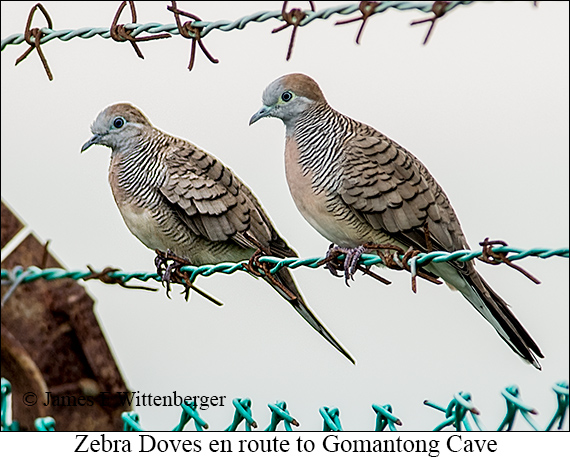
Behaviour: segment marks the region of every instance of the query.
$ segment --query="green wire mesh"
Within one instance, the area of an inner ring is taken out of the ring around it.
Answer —
[[[195,424],[195,429],[198,431],[202,431],[209,428],[209,426],[200,416],[197,410],[196,403],[193,401],[188,404],[184,402],[181,406],[183,410],[181,416],[179,424],[172,431],[182,431],[188,422],[193,419]]]
[[[297,420],[290,415],[287,409],[287,404],[283,401],[275,404],[268,404],[268,406],[272,412],[272,414],[269,426],[264,431],[276,431],[279,423],[283,420],[284,427],[286,431],[292,431],[291,425],[298,426],[300,425]]]
[[[6,378],[1,378],[1,388],[0,393],[1,397],[0,416],[0,426],[1,430],[12,431],[19,431],[19,423],[15,421],[8,423],[8,398],[10,397],[12,389],[10,382],[5,379]]]
[[[342,426],[340,422],[340,412],[338,408],[331,408],[324,406],[319,409],[319,412],[323,419],[323,431],[343,431]]]
[[[558,405],[552,419],[546,427],[542,429],[530,416],[538,414],[535,409],[525,404],[520,398],[520,392],[518,387],[514,385],[502,389],[501,393],[505,399],[507,411],[502,421],[496,430],[500,431],[504,430],[511,431],[519,412],[534,431],[550,431],[558,423],[557,429],[561,431],[569,406],[569,386],[566,380],[555,384],[552,388],[556,394]],[[486,429],[478,418],[480,412],[473,404],[469,393],[460,392],[455,394],[446,409],[428,400],[424,401],[424,404],[445,413],[446,419],[434,428],[434,431],[441,430],[448,426],[452,426],[458,431],[464,430],[469,431],[485,431]],[[473,427],[468,419],[469,415],[474,423]]]
[[[376,418],[375,431],[384,431],[387,425],[390,431],[397,431],[396,425],[401,426],[402,424],[401,420],[397,417],[392,414],[392,406],[389,404],[381,406],[376,404],[372,404],[372,408],[376,413]]]
[[[257,429],[257,424],[252,415],[251,408],[251,400],[248,398],[241,399],[236,397],[232,402],[235,408],[235,412],[233,421],[228,428],[225,429],[225,431],[236,431],[241,422],[245,420],[245,431],[251,431],[252,427]]]
[[[521,399],[518,387],[513,385],[504,388],[501,392],[506,401],[507,410],[505,416],[496,430],[512,430],[519,412],[534,431],[549,431],[555,428],[561,431],[569,408],[569,386],[567,380],[555,384],[552,388],[557,398],[557,408],[547,426],[542,428],[529,416],[538,414],[535,409],[525,404]],[[433,428],[435,432],[450,426],[459,431],[487,431],[478,417],[481,413],[474,405],[470,394],[466,392],[459,392],[454,394],[447,407],[443,407],[428,400],[423,401],[425,405],[444,413],[446,418]],[[235,431],[245,420],[245,430],[249,431],[259,426],[253,418],[252,401],[248,398],[235,398],[232,402],[235,409],[233,421],[224,431]],[[290,413],[284,400],[268,406],[272,413],[269,425],[264,431],[275,431],[281,421],[286,431],[292,431],[291,425],[300,425]],[[372,404],[372,408],[376,415],[374,431],[383,431],[387,428],[391,431],[396,431],[396,425],[401,427],[402,421],[393,413],[391,404],[382,405]],[[172,431],[182,431],[190,421],[194,419],[196,431],[202,431],[209,428],[208,423],[198,414],[195,404],[191,402],[182,405],[182,417]],[[342,431],[339,408],[324,406],[318,409],[323,421],[323,431]],[[1,404],[1,430],[19,430],[18,422],[7,423],[7,406],[11,391],[11,384],[2,377]],[[124,431],[145,431],[140,424],[140,417],[137,412],[129,411],[122,414]],[[38,431],[54,431],[56,423],[52,417],[36,418],[35,426]]]

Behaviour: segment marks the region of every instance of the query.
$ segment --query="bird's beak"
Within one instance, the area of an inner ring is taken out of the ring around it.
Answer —
[[[249,125],[251,125],[260,119],[271,115],[271,107],[267,106],[264,105],[263,107],[250,118]]]
[[[95,144],[100,144],[101,135],[99,134],[94,134],[81,148],[81,152],[83,152],[89,148],[91,146]]]

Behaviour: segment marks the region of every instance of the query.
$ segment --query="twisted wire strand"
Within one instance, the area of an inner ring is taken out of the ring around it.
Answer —
[[[243,17],[233,21],[225,20],[218,20],[213,22],[203,21],[193,21],[191,26],[201,28],[200,34],[202,38],[215,29],[226,32],[237,30],[242,30],[249,24],[253,22],[261,23],[270,19],[282,20],[282,11],[261,11]],[[74,38],[88,39],[97,36],[107,39],[111,38],[110,28],[106,27],[84,27],[79,29],[55,30],[45,27],[40,29],[44,35],[40,41],[40,45],[57,38],[62,41],[68,41]],[[326,20],[335,15],[349,15],[358,10],[359,3],[331,7],[315,12],[308,10],[304,19],[298,25],[304,26],[318,19]],[[379,14],[391,9],[403,11],[408,10],[417,10],[427,13],[431,11],[434,2],[385,1],[376,7],[372,14]],[[151,23],[143,24],[131,24],[125,24],[126,30],[132,30],[131,36],[135,37],[144,32],[154,34],[162,32],[167,32],[173,35],[180,35],[176,23],[168,24]],[[18,33],[9,36],[1,40],[0,50],[4,50],[9,45],[18,45],[25,42],[24,34]],[[450,1],[446,8],[446,13],[459,6],[474,3],[474,1]]]
[[[2,285],[12,285],[16,283],[28,283],[39,279],[52,280],[67,278],[78,280],[93,276],[93,272],[86,270],[67,270],[60,268],[50,268],[42,269],[35,266],[31,266],[26,269],[17,267],[12,270],[1,269],[1,275]],[[530,257],[537,257],[543,259],[554,257],[569,258],[570,248],[549,249],[545,248],[521,249],[509,246],[497,246],[492,249],[493,252],[509,254],[506,258],[512,261]],[[454,252],[436,251],[428,253],[420,253],[408,263],[415,263],[419,266],[423,266],[431,262],[438,263],[452,261],[466,262],[474,259],[482,255],[482,250],[462,250]],[[261,256],[258,261],[273,265],[269,271],[273,275],[282,268],[296,269],[300,267],[319,268],[325,259],[321,257],[301,258],[287,258],[283,259],[269,256]],[[190,273],[190,281],[192,282],[199,276],[210,276],[217,273],[232,274],[237,271],[246,271],[247,260],[239,263],[222,263],[214,265],[192,266],[183,266],[181,270]],[[152,279],[160,283],[161,279],[157,273],[145,272],[110,271],[107,276],[118,279],[125,283],[133,279],[145,282]],[[360,263],[365,266],[383,264],[383,260],[379,255],[365,253],[361,255]]]

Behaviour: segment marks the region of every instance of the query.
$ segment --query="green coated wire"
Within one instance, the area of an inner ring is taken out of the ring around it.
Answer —
[[[235,408],[234,420],[226,430],[227,431],[235,431],[241,422],[245,419],[245,427],[246,431],[251,431],[251,428],[257,428],[257,422],[253,419],[251,411],[251,400],[248,398],[241,399],[237,398],[232,401]]]
[[[438,405],[428,400],[424,400],[424,405],[431,407],[445,413],[446,419],[435,427],[433,431],[439,431],[448,426],[453,425],[457,431],[461,431],[463,427],[467,431],[472,431],[473,429],[469,422],[467,414],[469,412],[476,426],[482,432],[484,428],[477,418],[478,411],[471,402],[471,394],[464,392],[457,392],[446,408]]]
[[[5,378],[1,378],[1,387],[0,394],[1,398],[0,409],[0,429],[3,431],[19,431],[19,422],[14,420],[9,424],[7,423],[8,419],[7,415],[8,411],[8,399],[11,395],[12,389],[11,383]]]
[[[548,425],[545,430],[550,431],[554,425],[558,422],[558,429],[561,430],[567,413],[569,408],[569,386],[568,382],[561,381],[553,386],[553,389],[557,396],[558,406],[556,411],[552,419]]]
[[[372,408],[376,413],[376,420],[375,431],[383,431],[387,425],[390,431],[397,431],[395,425],[402,425],[400,419],[392,414],[392,406],[389,404],[381,406],[376,404],[372,404]]]
[[[285,431],[292,431],[291,423],[292,424],[298,427],[299,423],[288,413],[286,403],[284,401],[274,404],[268,404],[268,406],[272,412],[272,414],[269,426],[264,431],[276,431],[278,424],[283,420]]]
[[[499,426],[497,430],[500,431],[505,429],[505,427],[510,431],[513,427],[517,412],[520,412],[523,417],[526,421],[536,432],[539,428],[532,418],[530,414],[538,414],[534,408],[528,406],[521,401],[519,397],[519,390],[517,386],[513,385],[502,389],[501,393],[507,402],[507,411],[505,417]]]
[[[34,425],[37,431],[55,431],[55,428],[56,422],[52,417],[48,416],[46,417],[37,418],[34,422]]]
[[[24,270],[19,266],[11,270],[1,269],[1,276],[2,284],[28,283],[39,279],[50,280],[69,278],[76,280],[92,277],[93,272],[88,270],[67,270],[59,268],[51,268],[41,269],[35,266],[31,266]],[[518,260],[528,257],[537,257],[543,259],[555,257],[569,258],[569,248],[551,249],[542,248],[526,249],[521,249],[508,246],[499,246],[492,249],[494,253],[506,253],[508,260]],[[438,251],[418,254],[415,258],[417,266],[424,266],[430,262],[438,263],[447,261],[466,262],[474,259],[482,255],[482,250],[461,250],[452,252]],[[302,259],[296,258],[287,258],[283,259],[269,256],[261,256],[258,261],[271,265],[270,273],[274,274],[282,268],[294,269],[299,267],[318,268],[322,265],[324,257],[314,257]],[[182,271],[188,272],[192,283],[199,276],[210,276],[216,273],[231,274],[237,271],[247,271],[246,261],[238,263],[222,263],[214,265],[192,266],[181,267]],[[160,282],[161,278],[157,273],[143,272],[124,272],[119,270],[107,273],[108,277],[125,283],[133,279],[145,282],[151,279]],[[365,266],[384,264],[380,256],[365,253],[361,255],[360,263]]]
[[[182,431],[187,423],[193,418],[195,422],[195,427],[197,431],[202,431],[209,428],[209,426],[200,416],[196,408],[196,403],[193,401],[188,404],[184,402],[181,406],[182,410],[181,418],[179,424],[172,431]]]
[[[123,421],[124,426],[123,431],[145,431],[140,425],[140,419],[139,414],[133,411],[129,411],[121,413],[121,417]]]
[[[445,408],[428,400],[423,401],[425,405],[445,413],[446,419],[435,427],[433,431],[438,431],[443,429],[448,426],[453,425],[459,432],[463,426],[467,432],[474,430],[469,423],[467,413],[470,413],[470,418],[474,421],[476,428],[480,431],[485,431],[485,428],[478,418],[479,411],[475,408],[471,402],[471,396],[467,393],[460,392],[455,394],[449,405]],[[525,404],[519,397],[520,393],[518,387],[513,385],[502,389],[501,393],[505,399],[507,404],[507,411],[501,423],[497,428],[497,431],[507,430],[511,431],[514,425],[518,411],[534,431],[541,431],[541,429],[532,418],[532,415],[538,413],[535,409]],[[563,421],[567,414],[569,407],[569,397],[568,382],[563,381],[554,385],[553,389],[557,395],[558,405],[553,417],[544,430],[549,432],[558,421],[558,430],[562,429]]]
[[[1,429],[4,430],[7,426],[7,409],[8,403],[7,399],[11,393],[11,384],[5,378],[1,378],[1,385],[0,392],[1,396],[0,411],[0,421]]]
[[[338,408],[331,408],[324,406],[319,409],[319,413],[323,418],[324,422],[323,423],[323,431],[342,431],[342,427],[340,421],[340,417],[339,419],[340,412]]]
[[[214,22],[200,21],[192,21],[191,26],[198,28],[202,28],[200,34],[202,38],[213,30],[228,31],[244,29],[247,24],[254,22],[262,22],[272,19],[282,20],[282,11],[261,11],[233,21],[219,20]],[[62,41],[68,41],[77,37],[85,39],[100,36],[106,39],[111,38],[110,28],[106,27],[93,28],[88,26],[75,30],[54,30],[47,28],[40,29],[44,35],[39,42],[42,44],[57,38]],[[348,15],[358,11],[359,2],[327,8],[316,12],[308,10],[305,17],[298,25],[304,26],[317,19],[325,20],[336,14],[341,15]],[[385,1],[376,7],[372,14],[382,13],[390,9],[402,10],[418,10],[426,13],[431,11],[434,2]],[[166,32],[176,35],[180,33],[175,23],[165,25],[156,23],[138,24],[125,24],[126,30],[132,30],[131,36],[135,37],[143,32],[154,33]],[[17,45],[25,42],[24,34],[12,34],[1,41],[0,50],[4,50],[7,45]],[[450,1],[446,9],[447,13],[458,6],[474,3],[473,1]]]
[[[471,402],[471,397],[469,393],[457,392],[446,408],[427,400],[423,401],[425,405],[445,413],[446,419],[433,430],[441,430],[447,426],[452,425],[459,431],[463,427],[468,431],[473,430],[467,419],[467,412],[471,415],[479,431],[486,430],[477,419],[478,412]],[[522,402],[519,396],[519,389],[515,386],[509,386],[501,391],[507,402],[507,414],[497,431],[504,429],[512,430],[515,416],[517,411],[521,411],[523,415],[532,413],[537,414],[535,410]],[[558,430],[562,428],[563,422],[569,408],[569,388],[567,380],[556,383],[552,388],[558,397],[558,407],[552,419],[545,430],[550,430],[558,422]],[[257,427],[251,411],[251,400],[247,398],[235,398],[232,402],[236,409],[233,422],[225,431],[235,431],[242,421],[246,420],[246,430],[250,431],[252,426]],[[299,425],[287,410],[287,404],[283,401],[268,405],[272,412],[271,422],[265,431],[275,431],[279,422],[283,420],[286,431],[292,431],[290,424]],[[395,425],[402,425],[400,419],[393,414],[391,405],[382,405],[372,404],[372,409],[377,413],[375,431],[383,431],[387,425],[391,431],[397,431]],[[182,431],[189,420],[194,419],[196,423],[196,430],[201,431],[209,426],[198,414],[193,403],[181,405],[183,412],[179,423],[172,431]],[[1,382],[1,420],[2,430],[19,430],[18,422],[14,421],[10,424],[6,424],[8,398],[11,394],[12,389],[9,381],[2,377]],[[342,431],[338,408],[329,408],[325,406],[320,408],[319,412],[324,420],[323,431]],[[139,414],[133,411],[122,413],[121,417],[123,421],[124,431],[144,431],[140,424]],[[36,419],[34,423],[37,430],[48,431],[55,430],[56,421],[50,416]],[[539,431],[539,427],[533,422],[529,422],[534,430]]]

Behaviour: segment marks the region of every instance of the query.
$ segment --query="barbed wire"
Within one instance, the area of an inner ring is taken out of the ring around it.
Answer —
[[[227,32],[237,30],[242,30],[248,25],[253,22],[261,23],[271,19],[283,20],[282,11],[263,11],[251,14],[232,21],[227,20],[207,21],[193,21],[192,26],[200,29],[200,36],[204,37],[214,30]],[[44,35],[40,40],[41,45],[57,38],[62,41],[69,41],[74,38],[88,39],[97,36],[107,39],[111,38],[111,32],[109,27],[85,27],[78,29],[55,30],[45,27],[40,29]],[[349,15],[359,10],[359,2],[355,4],[336,6],[316,11],[307,10],[305,18],[297,25],[301,27],[305,26],[318,19],[326,20],[335,15]],[[416,10],[427,13],[432,11],[433,2],[391,1],[379,2],[370,15],[383,13],[391,9],[403,11],[410,10]],[[152,23],[144,24],[125,24],[125,28],[132,31],[131,36],[135,37],[145,32],[154,34],[164,32],[179,36],[180,32],[176,23],[166,24]],[[7,45],[21,45],[25,40],[24,33],[16,33],[1,40],[1,50],[3,51]],[[448,12],[457,7],[472,4],[476,1],[449,1],[446,10]]]
[[[569,386],[567,381],[562,381],[551,386],[557,397],[557,407],[547,426],[541,427],[528,416],[539,414],[536,410],[522,401],[519,388],[514,384],[501,390],[501,394],[506,401],[506,412],[496,431],[513,430],[519,412],[534,431],[562,430],[569,407]],[[474,406],[470,393],[461,391],[454,394],[446,408],[428,400],[423,401],[424,405],[445,413],[446,419],[434,427],[435,432],[451,426],[458,431],[488,431],[479,418],[481,412]],[[225,431],[235,431],[243,421],[246,432],[259,426],[253,416],[251,398],[236,398],[231,402],[235,409],[234,418]],[[270,423],[264,431],[276,431],[278,424],[282,421],[286,431],[292,431],[291,425],[300,426],[299,422],[290,414],[284,401],[267,405],[271,411]],[[372,408],[376,414],[374,431],[384,431],[387,425],[390,431],[397,431],[396,426],[403,426],[402,420],[393,414],[391,404],[381,406],[373,403]],[[195,401],[181,403],[182,413],[179,423],[171,430],[182,431],[190,421],[194,420],[196,431],[202,431],[211,427],[198,413]],[[336,407],[324,406],[318,409],[323,421],[322,431],[342,431],[343,427],[340,421],[340,410]],[[8,398],[11,394],[11,383],[2,377],[1,412],[2,410],[1,426],[2,430],[19,430],[19,425],[17,421],[8,422],[7,417]],[[125,431],[145,431],[140,422],[140,416],[135,410],[121,413]],[[42,431],[54,431],[57,425],[52,417],[35,419],[35,429]]]
[[[110,27],[84,27],[77,29],[54,30],[50,16],[41,3],[36,4],[30,11],[24,32],[11,35],[1,40],[0,50],[4,51],[7,46],[26,43],[31,47],[15,61],[17,65],[36,49],[49,79],[54,79],[40,45],[56,39],[66,42],[74,38],[88,39],[96,36],[121,42],[129,41],[139,58],[144,58],[137,44],[138,42],[166,38],[176,35],[192,39],[191,59],[187,69],[192,70],[197,44],[212,63],[219,63],[205,48],[202,39],[214,30],[224,31],[243,30],[248,24],[264,22],[273,19],[285,22],[285,24],[272,30],[275,33],[293,26],[286,60],[290,59],[297,28],[306,26],[316,20],[326,20],[336,15],[349,15],[358,11],[361,15],[344,21],[337,21],[335,26],[363,20],[355,41],[359,44],[365,23],[372,16],[392,9],[401,11],[414,10],[433,14],[433,16],[412,21],[411,25],[430,22],[431,24],[424,41],[426,44],[437,20],[456,7],[468,5],[475,1],[444,1],[426,2],[392,1],[373,2],[369,1],[331,7],[315,11],[314,2],[310,2],[311,10],[303,10],[296,8],[286,11],[287,2],[284,1],[282,11],[260,11],[232,21],[226,20],[204,21],[194,14],[180,10],[174,1],[167,9],[175,15],[176,24],[162,24],[153,22],[138,25],[134,1],[122,1],[116,13]],[[36,9],[42,13],[47,22],[47,27],[30,28]],[[131,23],[118,24],[119,17],[128,3],[131,10]],[[193,19],[182,24],[180,20],[180,15]]]
[[[108,267],[98,272],[88,265],[88,270],[68,270],[61,268],[42,268],[31,266],[25,269],[20,266],[16,266],[12,269],[1,269],[1,284],[13,286],[42,279],[49,281],[61,279],[85,280],[96,279],[106,283],[117,284],[127,287],[126,283],[134,279],[144,282],[151,280],[162,282],[160,274],[149,272],[125,272],[118,269]],[[376,265],[390,266],[386,259],[397,259],[400,264],[404,265],[403,260],[409,266],[408,270],[412,270],[415,263],[416,268],[425,266],[430,263],[453,262],[468,262],[474,259],[484,259],[487,248],[476,250],[461,250],[452,252],[440,251],[435,251],[428,253],[417,253],[414,257],[406,259],[406,255],[396,252],[391,256],[363,253],[358,263],[366,267]],[[549,249],[543,248],[522,249],[506,245],[493,247],[489,250],[498,257],[503,255],[503,262],[510,262],[530,257],[545,259],[553,257],[569,258],[570,248]],[[320,268],[326,261],[326,257],[294,258],[280,258],[269,256],[261,256],[255,261],[262,264],[267,264],[267,268],[259,269],[259,274],[274,274],[283,268],[295,269],[305,267],[313,269]],[[219,273],[228,275],[240,271],[251,273],[252,267],[247,260],[237,263],[226,262],[213,265],[194,266],[190,265],[182,266],[180,270],[189,274],[189,281],[194,282],[198,276],[209,276]],[[498,259],[495,264],[502,263]],[[340,261],[344,256],[339,256]]]

